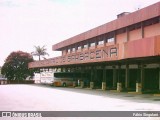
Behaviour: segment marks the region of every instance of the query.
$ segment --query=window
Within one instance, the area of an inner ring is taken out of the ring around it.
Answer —
[[[114,42],[114,38],[112,38],[114,37],[110,38],[106,41],[109,42]]]
[[[85,43],[84,48],[88,48],[88,45],[86,44]]]
[[[95,43],[90,43],[90,47],[94,47],[95,45]]]
[[[75,48],[72,48],[72,52],[75,52]]]
[[[81,46],[78,46],[78,50],[81,50]]]
[[[100,40],[102,41],[98,41],[98,45],[104,45],[104,40]]]
[[[71,51],[71,49],[68,49],[68,53],[72,52]]]

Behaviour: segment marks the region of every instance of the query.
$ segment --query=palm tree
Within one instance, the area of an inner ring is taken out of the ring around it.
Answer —
[[[33,46],[35,47],[35,51],[31,53],[33,56],[38,56],[39,58],[40,61],[41,59],[40,60],[41,56],[50,55],[45,51],[48,49],[45,48],[45,44],[43,47],[37,46]],[[43,56],[43,58],[44,58],[44,57]]]

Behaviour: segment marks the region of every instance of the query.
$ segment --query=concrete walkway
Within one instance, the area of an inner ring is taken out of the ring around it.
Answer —
[[[91,90],[83,89],[67,88],[57,87],[53,87],[42,85],[2,85],[4,86],[0,86],[0,111],[160,111],[160,97],[151,95],[150,94],[144,95],[136,95],[125,93],[116,93],[108,91]]]

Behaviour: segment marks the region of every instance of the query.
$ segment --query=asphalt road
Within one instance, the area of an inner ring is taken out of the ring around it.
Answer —
[[[160,97],[153,97],[155,96],[149,94],[145,95],[136,95],[125,93],[119,93],[107,91],[96,90],[80,89],[72,88],[52,87],[44,85],[0,85],[0,111],[160,111]],[[154,118],[139,118],[139,120],[148,119],[152,119]],[[58,119],[71,119],[69,118],[55,118]],[[159,120],[159,118],[155,118],[153,119],[155,120]],[[122,119],[125,120],[129,120],[126,118]],[[90,118],[84,118],[87,119],[92,119]],[[97,118],[91,118],[94,119],[99,119]],[[138,119],[136,118],[130,118],[133,119]],[[17,119],[15,120],[19,119],[21,118],[15,118]],[[82,119],[80,118],[75,118],[78,119]],[[47,119],[51,119],[53,118],[49,118]],[[107,118],[102,118],[105,119]]]

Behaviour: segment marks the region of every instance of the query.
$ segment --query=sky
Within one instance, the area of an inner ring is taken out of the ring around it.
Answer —
[[[10,53],[14,51],[22,51],[30,53],[36,50],[35,49],[34,46],[41,46],[45,45],[49,56],[46,56],[46,58],[50,58],[60,56],[60,52],[52,51],[52,45],[67,39],[81,33],[113,20],[117,17],[116,15],[123,12],[132,12],[160,1],[158,0],[0,0],[0,66],[2,66],[5,60]],[[37,61],[37,56],[33,58]]]

